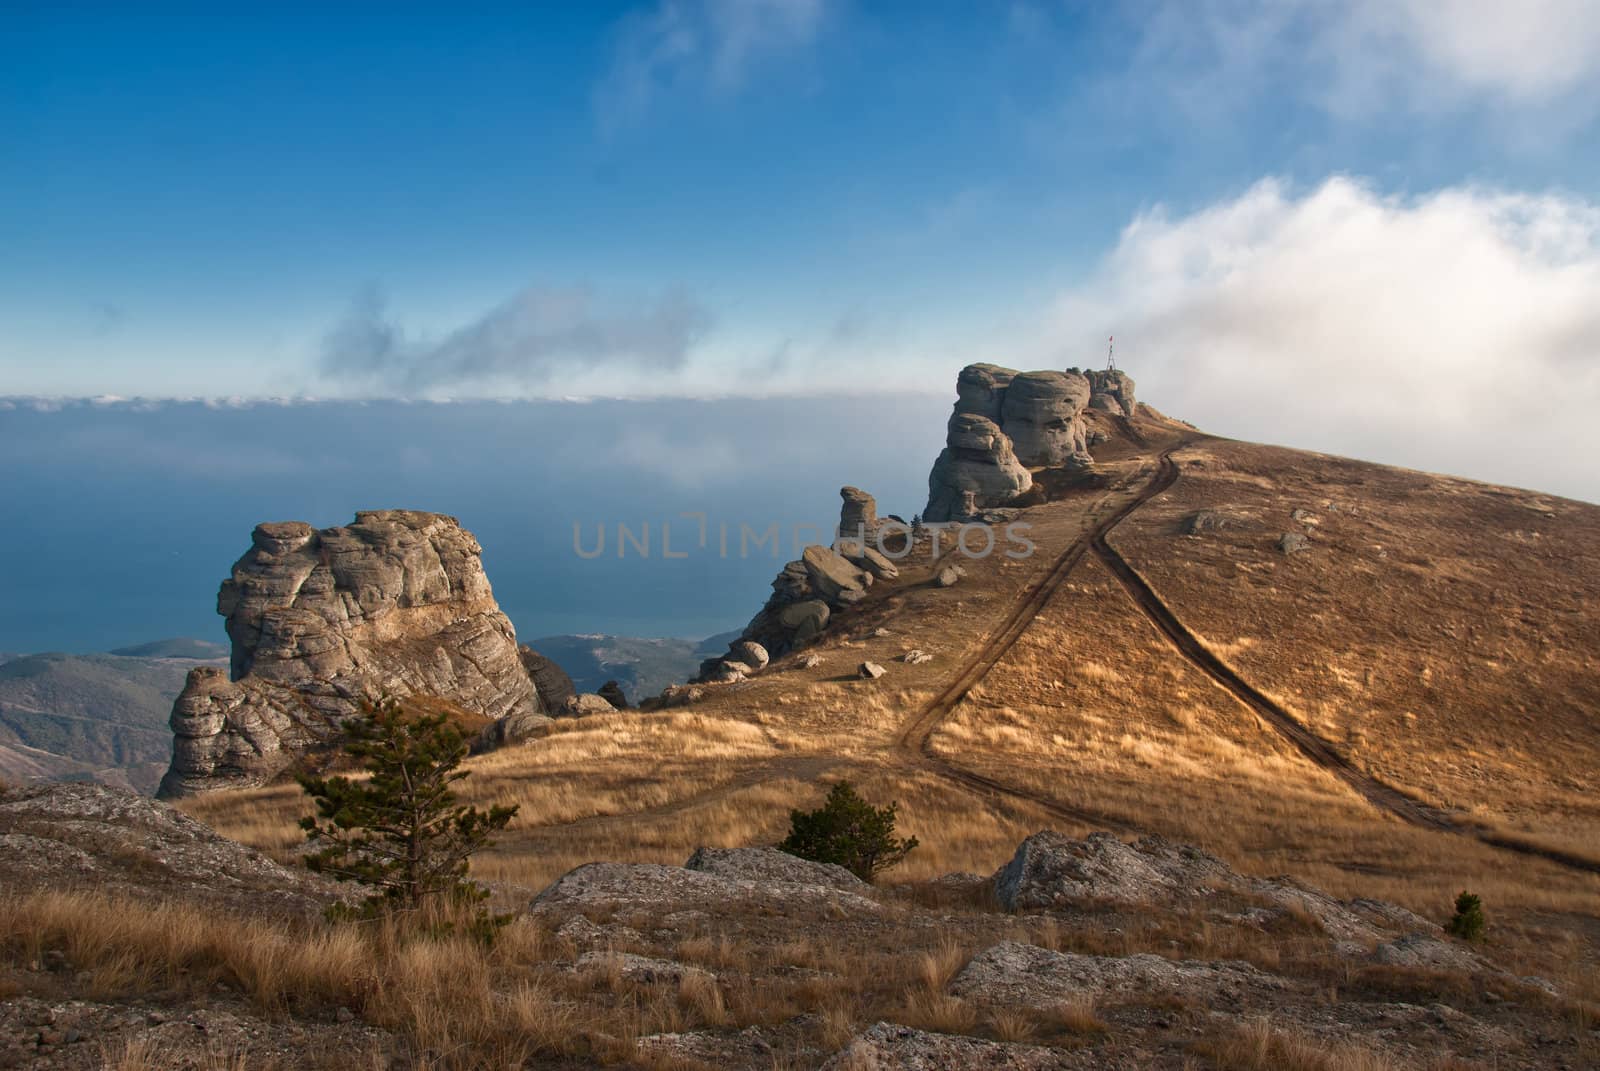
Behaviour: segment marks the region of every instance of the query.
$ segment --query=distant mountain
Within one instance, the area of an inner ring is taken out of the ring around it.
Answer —
[[[43,653],[7,656],[0,664],[0,780],[89,780],[153,792],[171,757],[172,739],[167,723],[171,706],[192,666],[225,658],[227,648],[197,640],[173,639],[121,649],[155,651],[153,655]]]
[[[736,631],[698,641],[670,638],[645,638],[592,634],[548,636],[530,641],[533,648],[553,660],[567,672],[580,692],[594,692],[608,680],[616,680],[632,703],[657,694],[670,684],[682,683],[695,673],[704,658],[724,652],[728,642],[739,635]]]
[[[192,661],[208,661],[228,658],[230,651],[227,645],[197,639],[180,637],[155,641],[111,650],[110,655],[138,658],[167,659],[182,659]]]

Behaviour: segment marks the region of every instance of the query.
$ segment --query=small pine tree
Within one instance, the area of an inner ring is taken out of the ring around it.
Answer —
[[[1479,941],[1486,931],[1486,921],[1482,908],[1480,897],[1463,890],[1455,900],[1455,913],[1446,926],[1446,931],[1467,941]]]
[[[510,822],[518,807],[495,806],[486,811],[459,804],[452,786],[468,775],[457,768],[470,750],[466,739],[444,714],[409,716],[395,699],[385,696],[377,702],[363,701],[360,716],[346,721],[344,750],[362,764],[370,776],[364,779],[302,775],[297,780],[316,803],[317,815],[301,820],[309,843],[318,848],[304,857],[310,870],[374,888],[361,913],[369,918],[384,911],[415,911],[444,901],[456,906],[480,905],[489,893],[466,878],[469,858]],[[475,929],[492,932],[494,921],[478,906],[471,922]]]
[[[791,811],[791,833],[778,847],[783,851],[810,860],[844,866],[865,881],[872,882],[876,874],[901,862],[918,844],[917,838],[899,839],[895,836],[897,803],[877,809],[859,796],[847,780],[833,785],[823,806],[812,812]]]

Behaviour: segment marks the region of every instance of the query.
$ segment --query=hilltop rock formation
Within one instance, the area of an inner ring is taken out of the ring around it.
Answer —
[[[929,475],[929,500],[922,517],[931,522],[962,520],[1010,501],[1033,486],[1030,468],[1087,468],[1094,462],[1088,451],[1089,429],[1081,416],[1093,397],[1092,379],[1076,370],[1019,372],[991,364],[973,364],[963,369],[957,379],[957,400],[947,428],[947,444]]]
[[[339,724],[357,711],[361,699],[378,695],[438,697],[468,713],[528,728],[546,709],[519,652],[511,623],[497,607],[481,564],[481,546],[453,517],[414,511],[360,511],[351,525],[318,530],[301,522],[261,524],[253,532],[252,545],[220,588],[217,607],[232,641],[231,674],[207,667],[194,670],[173,707],[174,755],[159,794],[179,797],[208,789],[259,784],[289,765],[300,752],[337,736]]]
[[[1101,370],[1091,370],[1084,373],[1092,392],[1088,403],[1090,408],[1129,417],[1134,416],[1136,411],[1135,385],[1133,379],[1124,372],[1114,369]]]
[[[866,539],[871,537],[878,527],[875,497],[857,487],[845,486],[839,491],[843,500],[837,535],[843,538]]]

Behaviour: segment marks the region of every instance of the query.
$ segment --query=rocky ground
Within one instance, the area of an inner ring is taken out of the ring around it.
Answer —
[[[681,866],[595,862],[574,870],[540,892],[501,886],[495,896],[518,915],[494,949],[426,942],[383,949],[384,941],[319,919],[342,890],[224,839],[162,803],[91,785],[17,789],[0,798],[0,1068],[616,1066],[758,1068],[1583,1068],[1600,1058],[1594,1007],[1549,981],[1504,970],[1489,948],[1464,944],[1408,910],[1370,900],[1340,901],[1290,880],[1246,877],[1207,853],[1151,837],[1130,844],[1104,833],[1077,840],[1047,830],[1027,839],[998,874],[869,887],[847,872],[764,848],[699,850]],[[475,1032],[451,1035],[429,1012],[482,1019]],[[268,958],[226,946],[278,941]],[[106,918],[94,904],[122,904],[127,917]],[[458,1001],[481,983],[474,1009]],[[438,989],[415,988],[432,971]]]

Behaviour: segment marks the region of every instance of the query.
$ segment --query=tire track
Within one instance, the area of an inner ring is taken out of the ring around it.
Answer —
[[[1106,540],[1111,526],[1096,530],[1090,540],[1090,549],[1120,582],[1137,606],[1185,659],[1229,692],[1318,767],[1334,775],[1373,806],[1419,828],[1468,836],[1490,846],[1539,858],[1575,869],[1600,874],[1600,863],[1575,854],[1526,842],[1513,836],[1486,831],[1464,824],[1449,812],[1426,803],[1354,766],[1332,745],[1246,681],[1189,630],[1147,582]]]
[[[1178,467],[1170,455],[1194,441],[1192,436],[1168,447],[1159,455],[1155,474],[1137,493],[1092,529],[1072,542],[1057,558],[1048,572],[1031,583],[989,639],[963,663],[956,676],[903,727],[895,744],[914,762],[937,774],[987,796],[1001,796],[1024,801],[1058,817],[1100,828],[1131,832],[1134,827],[1109,816],[1073,807],[1051,798],[957,766],[931,752],[930,737],[972,690],[1006,655],[1095,542],[1140,507],[1172,486],[1178,476]]]

